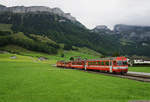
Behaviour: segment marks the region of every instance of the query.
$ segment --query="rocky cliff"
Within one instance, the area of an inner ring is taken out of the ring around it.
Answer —
[[[124,38],[140,42],[141,41],[146,41],[150,40],[150,26],[139,26],[127,25],[119,24],[114,27],[114,32],[117,34],[119,34]]]
[[[74,22],[76,21],[76,18],[70,15],[72,14],[68,13],[64,13],[60,8],[51,8],[43,6],[29,6],[31,7],[19,6],[8,7],[1,5],[0,6],[0,12],[6,12],[21,13],[25,13],[34,12],[32,13],[39,12],[46,12],[53,13],[66,18]]]
[[[150,26],[145,26],[129,25],[122,24],[118,24],[114,26],[114,30],[111,31],[108,27],[104,25],[97,26],[91,31],[101,34],[113,35],[111,34],[117,35],[122,38],[126,39],[140,42],[141,41],[145,41],[150,40]]]
[[[107,34],[110,35],[114,34],[113,31],[110,30],[107,26],[103,25],[100,25],[96,26],[93,30],[92,28],[92,32],[98,33],[102,35],[103,35]]]

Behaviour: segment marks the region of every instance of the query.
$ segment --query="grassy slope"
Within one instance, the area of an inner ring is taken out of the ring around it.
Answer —
[[[30,36],[41,42],[48,43],[56,44],[56,42],[55,42],[49,38],[45,36],[46,37],[42,36],[33,34],[30,34]]]
[[[150,73],[150,67],[129,67],[129,71],[139,72],[143,72]]]
[[[63,69],[62,69],[50,66],[50,65],[55,63],[50,60],[41,62],[42,61],[34,61],[38,59],[31,57],[27,56],[15,55],[18,59],[10,59],[10,56],[14,56],[14,54],[0,54],[0,91],[0,102],[39,102],[43,101],[50,102],[128,102],[128,100],[150,100],[150,84],[148,83],[139,82],[131,80],[112,77],[89,73],[77,70],[67,69],[69,70]]]
[[[86,47],[82,47],[84,48],[78,48],[79,50],[79,52],[91,55],[99,56],[99,57],[103,55],[99,53],[90,49]]]
[[[83,58],[89,58],[87,59],[94,58],[98,58],[100,57],[100,53],[98,57],[98,53],[96,54],[95,54],[96,52],[92,50],[87,50],[87,53],[81,52],[82,51],[82,47],[79,51],[60,51],[60,53],[56,55],[52,55],[50,56],[47,54],[43,53],[39,53],[32,51],[27,50],[21,47],[14,45],[9,45],[5,46],[0,48],[0,49],[5,50],[11,52],[18,53],[22,55],[27,56],[38,57],[43,56],[53,60],[66,60],[70,58],[72,56],[81,56]],[[60,57],[62,52],[63,54],[64,52],[65,57],[64,58]]]
[[[0,31],[8,31],[12,32],[11,27],[13,26],[10,24],[0,24]]]

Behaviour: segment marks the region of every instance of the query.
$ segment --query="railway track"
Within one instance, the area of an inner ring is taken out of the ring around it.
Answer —
[[[150,84],[150,76],[143,75],[135,74],[124,74],[126,75],[115,74],[102,72],[92,71],[86,71],[90,73],[95,73],[104,75],[109,76],[118,77],[128,79],[139,81],[144,82],[149,82]]]
[[[134,74],[129,73],[128,75],[128,73],[123,75],[117,74],[108,73],[96,71],[86,70],[86,71],[86,72],[99,74],[108,76],[117,77],[128,79],[133,80],[144,82],[149,82],[150,84],[150,76],[146,75]],[[78,70],[80,69],[76,69],[74,70]],[[85,70],[81,70],[81,71],[85,71]],[[64,68],[67,69],[69,68]],[[59,68],[60,68],[60,67],[59,66]]]

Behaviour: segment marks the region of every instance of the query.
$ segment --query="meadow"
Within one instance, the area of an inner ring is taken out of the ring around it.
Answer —
[[[150,73],[150,67],[129,67],[129,71],[137,72],[141,72]]]
[[[84,71],[69,69],[58,68],[51,65],[55,64],[56,60],[60,58],[61,60],[61,57],[57,56],[46,56],[50,59],[46,61],[41,61],[36,57],[39,53],[34,53],[33,56],[10,54],[0,54],[0,102],[43,102],[41,101],[48,102],[127,102],[130,100],[150,100],[150,83],[139,82],[137,81],[125,79],[114,77],[106,76],[98,74],[90,73]],[[77,52],[65,52],[68,53],[67,57],[71,56],[74,53],[78,54]],[[12,56],[16,56],[16,59],[11,59],[10,57]],[[82,55],[85,56],[87,55]]]

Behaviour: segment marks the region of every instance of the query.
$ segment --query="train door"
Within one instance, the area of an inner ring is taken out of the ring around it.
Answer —
[[[110,69],[110,73],[112,73],[112,64],[113,64],[111,60],[109,61],[110,63],[109,62]]]
[[[84,69],[87,70],[87,66],[88,62],[86,61],[84,61]]]

